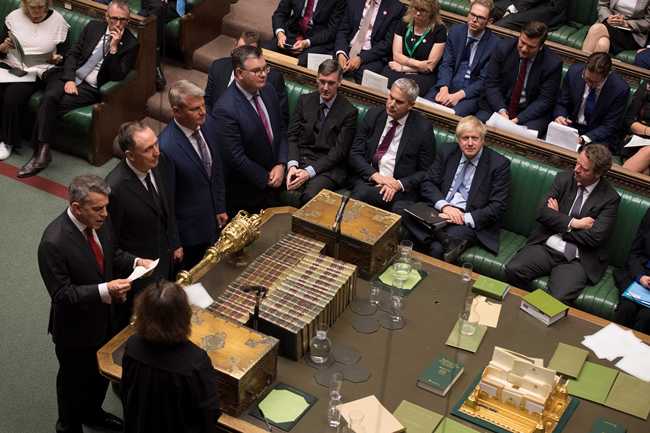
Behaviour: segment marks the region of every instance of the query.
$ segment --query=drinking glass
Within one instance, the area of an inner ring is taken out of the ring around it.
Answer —
[[[342,372],[334,372],[331,376],[329,384],[329,392],[330,398],[336,398],[341,399],[341,391],[344,378]]]
[[[472,305],[474,297],[470,294],[466,296],[463,310],[460,315],[460,331],[461,335],[470,336],[475,335],[478,323],[478,314],[472,314]]]
[[[369,295],[369,302],[371,306],[375,307],[375,308],[379,306],[381,298],[381,288],[378,282],[374,282],[370,284]]]

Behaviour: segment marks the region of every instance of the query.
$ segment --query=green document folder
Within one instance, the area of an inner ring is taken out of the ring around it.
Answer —
[[[446,342],[447,345],[469,351],[473,353],[477,351],[484,336],[487,330],[487,326],[477,324],[475,333],[471,336],[467,336],[460,333],[460,318],[455,324]]]
[[[568,381],[568,394],[581,398],[592,401],[597,403],[604,404],[616,378],[618,371],[614,369],[590,362],[585,363],[577,379]]]
[[[588,355],[588,351],[569,345],[562,343],[558,343],[556,350],[548,365],[548,368],[555,370],[559,373],[574,378],[578,377]]]
[[[408,433],[432,433],[443,418],[443,416],[437,413],[405,400],[403,400],[393,414],[404,427]]]
[[[290,431],[311,406],[317,401],[317,398],[298,389],[283,383],[278,383],[269,391],[255,404],[251,408],[249,413],[253,416],[285,431]]]
[[[620,411],[643,419],[647,419],[650,412],[650,384],[625,373],[620,372],[606,400],[605,405],[612,408]]]
[[[507,283],[481,275],[475,282],[473,287],[473,291],[494,299],[503,300],[509,289],[509,285]]]
[[[558,300],[551,295],[540,289],[538,289],[523,297],[523,300],[532,305],[549,317],[553,317],[561,313],[569,307]]]
[[[478,431],[447,417],[440,423],[434,433],[478,433]],[[410,433],[408,429],[406,433]]]

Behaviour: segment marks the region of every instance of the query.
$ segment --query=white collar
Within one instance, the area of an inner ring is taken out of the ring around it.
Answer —
[[[85,229],[86,231],[87,226],[80,222],[73,214],[70,207],[68,206],[67,210],[67,214],[73,223],[82,234],[85,234]]]

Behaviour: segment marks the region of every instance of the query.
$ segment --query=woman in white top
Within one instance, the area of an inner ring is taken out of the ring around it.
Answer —
[[[39,89],[43,82],[42,77],[63,61],[62,53],[67,49],[67,40],[69,25],[61,14],[51,8],[51,0],[21,0],[21,7],[8,14],[0,32],[0,161],[10,157],[12,149],[20,145],[23,114],[31,95]],[[14,82],[18,77],[8,71],[13,69],[29,73],[21,79],[30,79],[30,81]]]
[[[615,55],[622,51],[637,50],[646,46],[648,34],[650,30],[650,0],[598,0],[598,11],[599,21],[591,26],[582,47],[583,50],[589,52],[608,52]]]

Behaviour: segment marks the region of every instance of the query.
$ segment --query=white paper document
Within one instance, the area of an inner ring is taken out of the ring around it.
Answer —
[[[4,83],[27,82],[32,82],[36,81],[37,75],[33,72],[28,72],[25,76],[21,77],[16,76],[12,74],[10,74],[8,70],[0,67],[0,83]]]
[[[650,346],[640,342],[636,349],[633,353],[629,353],[616,363],[616,367],[629,374],[647,382],[650,382]]]
[[[136,266],[133,271],[127,278],[128,281],[132,282],[138,279],[147,274],[151,271],[156,268],[159,262],[159,259],[156,259],[152,264],[151,266],[147,267],[140,266]]]
[[[201,283],[196,283],[191,285],[183,287],[188,297],[189,303],[196,306],[204,309],[214,303],[214,300],[209,294],[205,288]]]
[[[474,298],[472,303],[470,316],[468,320],[470,322],[478,322],[479,324],[495,328],[497,327],[501,309],[502,308],[501,304],[495,301],[487,299],[485,296],[479,295]]]
[[[624,147],[627,148],[638,147],[642,147],[650,145],[650,139],[645,139],[637,135],[633,135],[631,139]]]
[[[317,71],[321,63],[326,60],[333,59],[332,55],[313,53],[308,53],[307,58],[307,68],[311,70]]]
[[[522,136],[528,138],[536,139],[538,135],[538,131],[529,129],[523,125],[519,125],[505,118],[495,111],[490,118],[486,123],[487,126],[493,127],[507,132],[516,135]]]
[[[433,109],[443,111],[451,114],[455,114],[455,111],[451,108],[443,105],[418,96],[415,102],[425,105],[425,106],[433,108]]]
[[[592,350],[598,358],[613,361],[617,358],[635,353],[639,350],[639,345],[643,345],[640,339],[636,337],[631,330],[626,330],[617,325],[611,323],[606,326],[594,334],[584,337],[582,344]]]
[[[362,81],[362,85],[378,90],[384,94],[388,94],[388,78],[384,76],[371,71],[366,69],[363,74]]]
[[[569,126],[565,126],[555,122],[551,122],[548,127],[547,133],[545,141],[552,144],[574,151],[577,151],[579,144],[579,135],[577,129]]]

